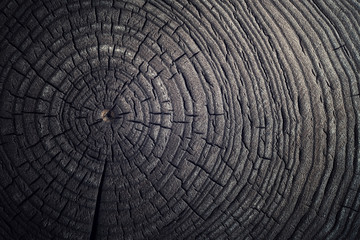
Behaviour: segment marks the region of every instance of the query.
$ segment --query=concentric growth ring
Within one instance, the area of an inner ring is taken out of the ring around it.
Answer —
[[[360,238],[359,89],[360,9],[356,3],[333,1],[312,2],[266,1],[174,0],[32,1],[5,0],[0,3],[0,164],[0,238],[9,239],[354,239]]]

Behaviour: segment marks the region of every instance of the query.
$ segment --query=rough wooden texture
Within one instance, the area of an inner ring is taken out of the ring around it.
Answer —
[[[117,0],[91,1],[1,0],[0,8],[0,239],[24,239],[231,239],[360,239],[359,89],[360,85],[360,3],[356,0],[296,1],[243,0]]]

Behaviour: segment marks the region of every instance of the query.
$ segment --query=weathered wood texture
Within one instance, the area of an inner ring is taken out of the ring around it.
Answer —
[[[10,239],[291,239],[360,239],[360,162],[359,158],[360,62],[360,3],[356,0],[297,1],[241,0],[151,0],[57,1],[1,0],[0,8],[0,239]]]

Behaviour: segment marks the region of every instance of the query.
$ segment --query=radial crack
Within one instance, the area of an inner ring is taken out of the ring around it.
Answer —
[[[98,235],[99,217],[100,207],[102,199],[103,185],[107,167],[107,162],[105,162],[102,173],[96,198],[96,204],[95,211],[92,224],[92,228],[90,238],[90,240],[92,240],[96,239],[97,233]]]

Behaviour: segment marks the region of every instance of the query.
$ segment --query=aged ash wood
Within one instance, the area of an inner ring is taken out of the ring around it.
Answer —
[[[1,0],[0,8],[0,239],[78,239],[360,239],[360,162],[359,157],[360,95],[360,3],[356,0],[295,1],[245,0],[109,0],[97,1],[23,0]]]

